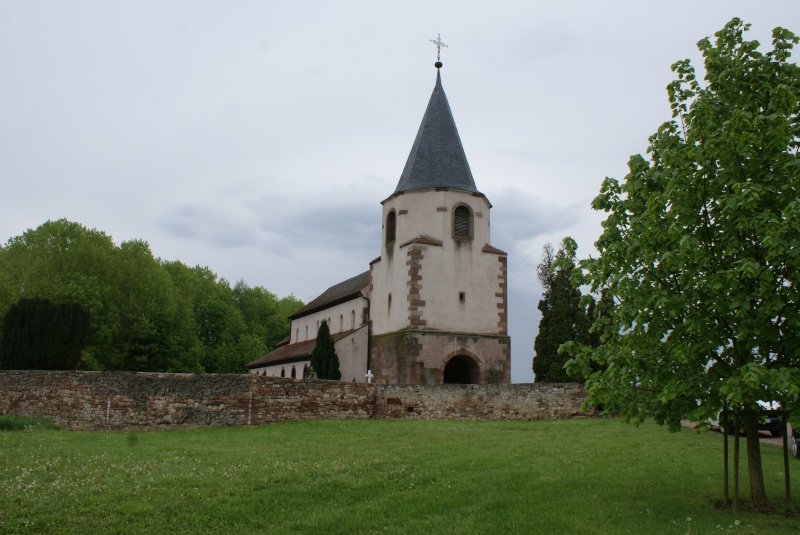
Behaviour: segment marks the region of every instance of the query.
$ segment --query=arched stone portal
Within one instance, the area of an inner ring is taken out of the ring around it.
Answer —
[[[465,355],[456,355],[448,361],[444,369],[443,376],[443,383],[448,384],[477,384],[479,381],[479,367],[476,361],[470,357]]]

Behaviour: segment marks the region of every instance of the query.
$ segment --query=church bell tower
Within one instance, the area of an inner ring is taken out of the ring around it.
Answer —
[[[441,80],[442,63],[437,61],[435,86],[395,191],[382,202],[381,255],[370,264],[370,313],[372,324],[368,365],[379,383],[510,383],[510,339],[507,332],[507,253],[490,245],[490,202],[475,184]],[[437,47],[446,46],[437,38]]]

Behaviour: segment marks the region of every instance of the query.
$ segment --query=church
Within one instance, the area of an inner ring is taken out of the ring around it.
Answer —
[[[291,316],[291,334],[271,352],[246,365],[250,373],[299,379],[307,376],[319,326],[327,321],[340,363],[341,380],[387,384],[510,383],[510,338],[507,331],[507,253],[490,245],[490,202],[475,184],[441,80],[441,61],[436,61],[436,84],[396,188],[382,203],[380,254],[364,272],[332,286]]]

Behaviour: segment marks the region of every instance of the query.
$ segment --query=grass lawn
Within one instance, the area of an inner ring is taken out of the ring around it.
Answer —
[[[650,423],[637,428],[612,419],[523,422],[385,421],[319,421],[284,423],[248,428],[216,428],[138,433],[110,432],[73,432],[45,429],[0,432],[0,533],[305,533],[602,534],[739,533],[800,534],[800,462],[791,458],[794,514],[735,513],[717,508],[722,493],[722,437],[717,433],[669,432]],[[769,498],[777,505],[783,501],[783,463],[779,447],[762,446]],[[746,478],[740,495],[750,498]]]

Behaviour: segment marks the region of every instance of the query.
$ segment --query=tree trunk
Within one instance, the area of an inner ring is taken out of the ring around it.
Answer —
[[[790,473],[789,459],[788,438],[789,430],[788,432],[787,417],[785,412],[783,412],[781,419],[783,444],[785,485],[785,500],[787,504],[791,504],[791,496]]]
[[[768,502],[765,489],[760,451],[760,446],[758,430],[758,413],[754,411],[747,411],[741,416],[746,434],[746,442],[748,466],[748,471],[750,486],[752,503],[757,506],[766,505]]]
[[[723,452],[723,460],[724,464],[723,477],[723,503],[726,507],[730,504],[729,495],[729,458],[728,441],[727,426],[723,424],[722,428],[724,441]]]
[[[739,512],[740,503],[739,490],[739,469],[740,447],[740,439],[738,417],[735,419],[736,425],[734,435],[734,493],[733,502],[734,512]]]

